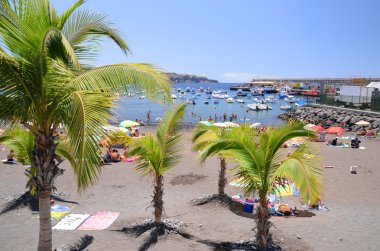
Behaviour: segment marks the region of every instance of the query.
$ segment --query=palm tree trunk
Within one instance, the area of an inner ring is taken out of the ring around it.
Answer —
[[[55,161],[56,157],[55,152],[57,145],[55,141],[55,136],[51,130],[47,133],[42,130],[35,133],[35,145],[32,153],[33,165],[36,169],[36,175],[30,179],[28,185],[32,185],[36,187],[39,195],[39,213],[40,227],[39,238],[38,251],[52,251],[52,233],[51,224],[50,201],[50,196],[51,192],[54,188],[54,181],[57,176],[63,173],[63,170],[59,169]]]
[[[269,236],[269,230],[270,226],[268,209],[266,197],[264,195],[264,198],[260,198],[260,207],[258,211],[257,227],[256,242],[260,250],[266,250],[268,242]]]
[[[38,251],[51,251],[52,249],[52,233],[50,205],[50,191],[44,191],[46,192],[42,192],[39,196],[39,215],[40,227],[39,236]]]
[[[155,223],[159,224],[163,221],[161,221],[163,210],[163,176],[161,175],[156,174],[155,181],[154,192],[153,201],[154,207]]]
[[[225,191],[224,191],[226,183],[227,183],[226,174],[226,160],[221,155],[220,157],[220,169],[219,174],[218,189],[218,193],[221,195],[225,195]]]

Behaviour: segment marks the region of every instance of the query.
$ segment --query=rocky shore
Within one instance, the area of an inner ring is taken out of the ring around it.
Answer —
[[[375,113],[356,110],[328,107],[322,107],[311,105],[307,105],[309,106],[304,106],[293,109],[279,116],[281,118],[285,120],[293,119],[299,121],[303,121],[307,123],[319,124],[326,127],[335,126],[339,126],[343,127],[348,131],[355,131],[362,130],[363,126],[354,125],[357,121],[363,120],[372,123],[367,128],[371,127],[376,129],[380,128],[380,113]]]

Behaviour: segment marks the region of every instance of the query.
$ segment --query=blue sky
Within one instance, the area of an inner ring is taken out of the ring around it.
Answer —
[[[96,64],[101,65],[122,62],[141,62],[152,63],[170,72],[204,75],[222,82],[245,82],[257,77],[350,77],[354,76],[373,77],[380,77],[380,20],[378,12],[380,8],[380,0],[285,0],[154,0],[89,0],[83,8],[105,13],[119,29],[131,48],[133,54],[126,57],[110,42],[105,42],[103,51]],[[72,4],[73,0],[52,0],[60,11]]]

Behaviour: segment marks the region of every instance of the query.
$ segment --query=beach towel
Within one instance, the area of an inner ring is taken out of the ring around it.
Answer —
[[[70,214],[66,216],[53,227],[52,229],[59,230],[75,230],[79,225],[83,223],[83,221],[87,219],[90,215],[91,214]]]
[[[139,159],[139,157],[129,157],[124,160],[126,162],[131,162],[135,161]]]
[[[55,205],[51,207],[51,218],[57,220],[59,219],[70,211],[71,209],[68,207],[60,205]]]
[[[88,218],[79,228],[79,230],[104,230],[106,229],[116,220],[120,213],[119,212],[101,211],[97,212]]]

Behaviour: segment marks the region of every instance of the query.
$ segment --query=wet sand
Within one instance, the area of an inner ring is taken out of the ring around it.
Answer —
[[[276,242],[287,250],[380,250],[377,237],[380,230],[380,221],[377,213],[380,206],[380,202],[377,198],[380,190],[380,139],[363,139],[362,144],[366,150],[330,147],[323,143],[316,143],[320,149],[324,164],[330,164],[335,167],[324,169],[324,190],[322,201],[330,211],[316,211],[314,217],[287,217],[275,217],[270,218],[277,228],[272,228]],[[134,163],[120,163],[104,166],[99,182],[85,192],[77,193],[75,178],[71,169],[66,161],[62,164],[66,174],[57,179],[56,186],[62,198],[79,202],[70,213],[92,213],[105,210],[120,212],[120,216],[106,231],[63,231],[53,230],[53,247],[57,248],[74,243],[87,233],[95,238],[87,250],[137,250],[144,242],[145,236],[134,238],[114,230],[118,230],[152,217],[153,209],[150,205],[153,188],[151,177],[143,177],[133,169]],[[191,152],[190,133],[188,129],[185,135],[185,153],[182,162],[166,174],[164,180],[164,205],[166,217],[176,219],[184,224],[184,231],[204,240],[237,242],[241,240],[248,240],[254,237],[254,220],[236,215],[227,208],[217,203],[212,203],[201,206],[192,206],[192,200],[204,194],[216,193],[219,163],[217,159],[209,159],[203,167],[197,165],[197,153]],[[0,250],[36,250],[38,239],[38,214],[34,214],[26,207],[0,216]],[[10,196],[14,197],[25,192],[25,183],[24,168],[20,165],[7,165],[0,163],[0,204],[2,205],[8,201]],[[213,250],[211,247],[193,240],[188,240],[176,235],[170,235],[160,239],[150,250]],[[230,196],[240,191],[237,187],[227,186],[226,191]],[[357,175],[351,174],[349,169],[351,165],[359,166]],[[0,151],[0,158],[5,160],[7,151]],[[74,206],[66,203],[55,202],[61,205]],[[230,181],[233,173],[228,172]],[[53,220],[53,226],[58,221]]]

